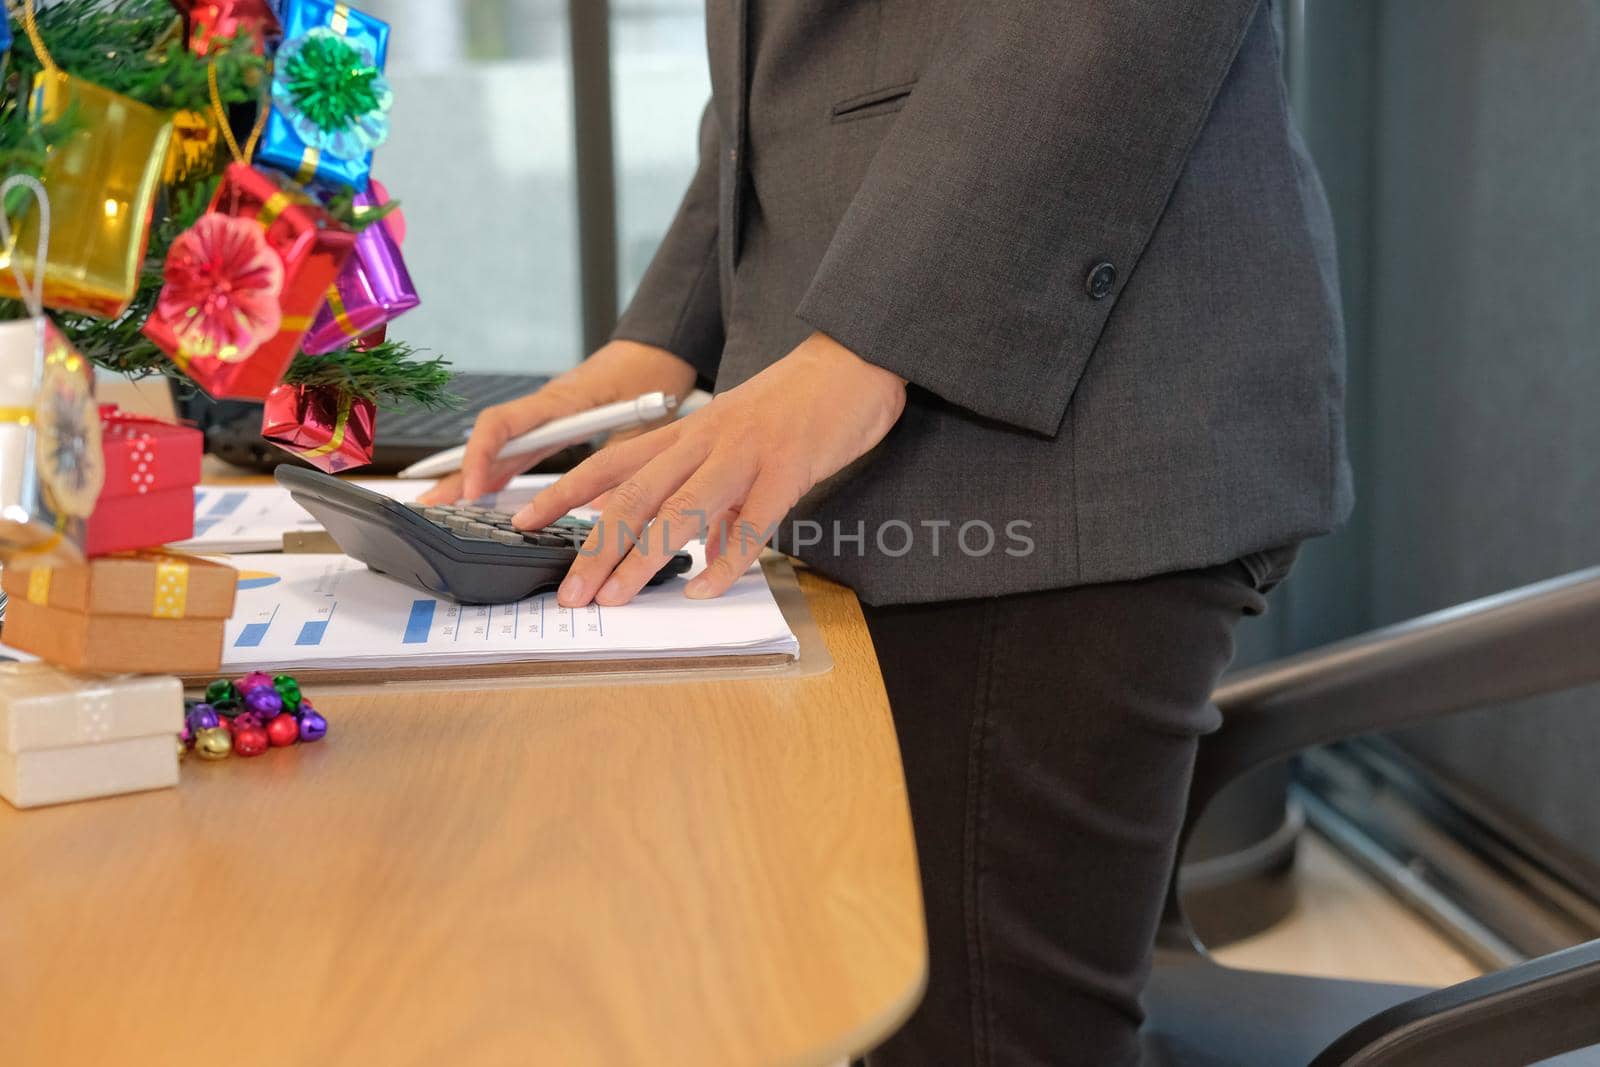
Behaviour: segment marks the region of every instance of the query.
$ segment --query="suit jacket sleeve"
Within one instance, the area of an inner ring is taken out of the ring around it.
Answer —
[[[614,339],[632,340],[664,348],[694,365],[703,379],[714,381],[724,343],[718,259],[719,228],[718,217],[720,140],[715,116],[708,104],[701,121],[699,165],[673,221],[656,252],[638,288],[612,335]]]
[[[1055,434],[1119,291],[1139,260],[1247,30],[1259,0],[1008,0],[970,5],[940,46],[871,164],[797,311],[801,318],[865,358],[981,415],[1045,434]],[[1087,290],[1088,273],[1099,262],[1113,263],[1118,276],[1112,294],[1095,300]]]

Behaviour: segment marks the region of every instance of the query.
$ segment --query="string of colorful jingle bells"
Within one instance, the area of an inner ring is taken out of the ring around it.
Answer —
[[[303,694],[296,679],[288,674],[270,675],[264,672],[252,672],[232,681],[221,677],[207,685],[203,700],[186,701],[185,724],[180,737],[180,755],[190,752],[205,760],[221,760],[233,755],[252,758],[269,750],[322,740],[328,733],[328,722]]]

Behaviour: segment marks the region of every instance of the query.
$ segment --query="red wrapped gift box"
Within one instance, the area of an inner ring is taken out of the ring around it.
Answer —
[[[339,396],[329,389],[316,389],[284,384],[274,389],[264,405],[262,433],[264,439],[331,475],[371,463],[376,412],[372,401]]]
[[[197,429],[122,412],[111,404],[100,409],[105,472],[104,486],[87,523],[85,554],[95,556],[155,546],[188,539],[193,535],[194,487],[200,481],[203,434]]]
[[[281,380],[342,266],[354,249],[356,234],[340,225],[314,201],[251,166],[235,163],[227,167],[208,211],[239,219],[251,219],[263,229],[267,246],[282,259],[281,316],[276,334],[247,353],[232,349],[205,353],[186,351],[175,327],[157,308],[141,331],[166,353],[212,397],[263,400]]]
[[[173,0],[174,6],[184,15],[189,27],[189,45],[195,55],[209,55],[212,39],[230,37],[243,33],[252,35],[257,55],[264,53],[267,42],[281,36],[281,26],[270,0]]]

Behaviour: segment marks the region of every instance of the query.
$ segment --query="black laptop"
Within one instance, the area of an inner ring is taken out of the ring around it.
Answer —
[[[549,377],[513,374],[463,373],[454,378],[449,389],[466,402],[460,407],[433,411],[411,408],[379,409],[376,425],[373,462],[357,472],[364,475],[392,474],[433,453],[462,444],[469,435],[476,415],[484,408],[529,393],[548,382]],[[238,467],[269,471],[283,463],[306,464],[260,438],[262,405],[239,401],[214,401],[201,392],[185,397],[174,392],[180,415],[204,430],[207,451]],[[579,462],[590,450],[582,445],[568,448],[538,464],[536,471],[564,471]]]

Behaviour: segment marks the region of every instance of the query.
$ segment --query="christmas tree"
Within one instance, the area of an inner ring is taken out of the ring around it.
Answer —
[[[331,452],[298,447],[294,431],[365,411],[367,434],[375,402],[449,404],[447,363],[383,335],[386,322],[418,303],[400,258],[394,205],[371,176],[373,154],[387,136],[391,93],[383,73],[388,25],[335,0],[56,0],[6,0],[10,33],[0,33],[0,175],[29,174],[42,180],[54,220],[45,264],[31,262],[40,212],[24,190],[14,190],[3,206],[15,236],[0,253],[0,297],[18,295],[9,261],[44,274],[44,306],[71,345],[97,367],[132,375],[161,373],[200,386],[213,396],[268,400],[269,437],[302,455]],[[23,301],[0,298],[0,321],[29,316]]]

